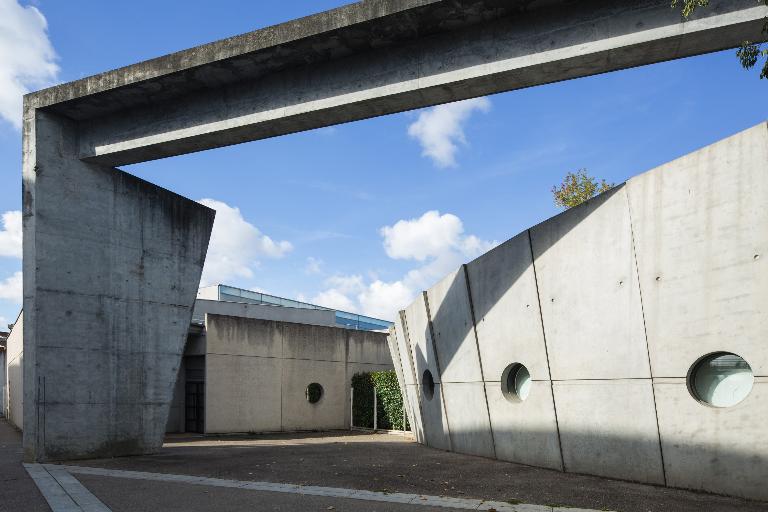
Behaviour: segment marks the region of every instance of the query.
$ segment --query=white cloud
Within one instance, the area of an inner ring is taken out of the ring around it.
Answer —
[[[465,235],[463,224],[457,216],[450,214],[441,214],[437,211],[428,211],[419,218],[399,221],[393,225],[381,228],[384,248],[390,258],[414,260],[422,264],[407,272],[401,279],[388,282],[374,278],[368,283],[359,275],[338,275],[325,280],[326,290],[311,299],[316,303],[334,308],[392,320],[397,312],[411,303],[420,290],[426,289],[465,262],[491,249],[497,242],[485,241],[473,235]]]
[[[474,111],[488,112],[492,103],[486,98],[482,97],[436,106],[421,112],[417,120],[409,126],[408,131],[409,135],[418,140],[422,148],[422,155],[430,158],[440,168],[457,166],[456,155],[460,145],[466,145],[467,143],[462,124],[471,116]]]
[[[18,304],[22,304],[23,294],[23,287],[22,272],[18,271],[8,278],[0,282],[0,299],[8,300]]]
[[[312,275],[322,274],[322,268],[321,268],[324,263],[321,259],[318,259],[310,256],[306,260],[305,273]]]
[[[48,86],[56,81],[59,70],[56,60],[56,54],[47,34],[47,20],[35,6],[22,6],[15,0],[0,0],[0,116],[17,128],[21,127],[22,111],[22,96],[31,90]]]
[[[311,303],[337,310],[352,312],[356,311],[356,306],[351,298],[338,290],[332,288],[315,295],[310,301]]]
[[[384,247],[388,256],[394,259],[414,259],[418,261],[423,261],[430,257],[437,256],[459,243],[463,229],[462,221],[454,215],[450,214],[441,215],[437,210],[425,212],[419,219],[400,220],[392,226],[381,227],[380,233],[384,239]]]
[[[21,211],[8,211],[2,214],[2,220],[3,228],[0,232],[0,256],[17,258],[22,259],[22,215]]]
[[[280,258],[293,249],[288,241],[274,241],[268,236],[261,233],[259,229],[245,220],[238,208],[230,206],[223,202],[211,199],[200,199],[200,203],[216,210],[216,216],[201,281],[201,286],[213,284],[225,283],[234,278],[253,278],[253,268],[258,266],[260,258]]]

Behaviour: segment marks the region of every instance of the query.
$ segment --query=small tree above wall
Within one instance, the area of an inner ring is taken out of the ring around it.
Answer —
[[[616,184],[610,184],[603,179],[599,181],[595,178],[588,175],[586,169],[580,169],[574,173],[570,172],[566,175],[561,184],[552,188],[552,192],[555,204],[564,209],[572,208],[597,195],[613,188]]]

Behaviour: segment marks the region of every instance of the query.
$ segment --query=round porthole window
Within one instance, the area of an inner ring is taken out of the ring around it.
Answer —
[[[307,401],[312,404],[315,404],[319,402],[323,395],[323,387],[318,383],[312,383],[307,386],[305,393]]]
[[[527,368],[523,365],[519,363],[514,363],[506,367],[502,375],[501,382],[502,392],[507,400],[514,402],[520,402],[526,400],[530,392],[531,382],[531,377]]]
[[[728,407],[736,405],[747,397],[753,386],[753,374],[750,366],[745,360],[736,354],[724,352],[718,352],[702,357],[692,366],[688,376],[688,388],[692,395],[700,402],[715,407]]]
[[[428,400],[432,399],[434,395],[434,391],[435,385],[433,377],[430,371],[428,369],[423,372],[422,381],[422,385],[423,393]]]

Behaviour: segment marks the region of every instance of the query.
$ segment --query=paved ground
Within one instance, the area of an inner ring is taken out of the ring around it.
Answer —
[[[433,495],[540,504],[635,512],[768,511],[768,505],[742,500],[658,487],[563,473],[436,450],[422,446],[400,436],[338,432],[319,434],[253,436],[219,439],[172,437],[158,455],[104,460],[80,461],[73,463],[82,466],[201,476],[238,480],[263,481]]]
[[[10,426],[4,419],[0,418],[0,512],[15,512],[26,511],[35,512],[40,511],[45,512],[49,510],[48,506],[32,480],[22,466],[23,453],[21,445],[21,434]]]
[[[214,510],[226,512],[265,510],[369,511],[398,512],[447,510],[430,506],[355,500],[331,496],[314,496],[304,493],[262,492],[256,483],[252,489],[241,488],[243,482],[269,482],[373,491],[390,495],[400,493],[547,505],[627,512],[747,512],[768,511],[768,504],[552,471],[440,451],[424,447],[400,436],[338,432],[334,433],[230,437],[216,439],[196,437],[172,437],[157,455],[69,462],[81,468],[101,468],[109,471],[72,469],[73,476],[112,511],[179,511]],[[20,435],[0,420],[0,511],[48,510],[38,491],[21,466]],[[185,475],[221,479],[216,482],[157,481],[157,478],[195,480],[187,477],[172,477],[167,475]],[[154,474],[130,478],[122,477],[115,470],[148,472]]]

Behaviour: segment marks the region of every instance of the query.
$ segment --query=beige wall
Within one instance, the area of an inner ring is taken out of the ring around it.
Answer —
[[[18,319],[8,338],[7,343],[6,361],[7,365],[5,390],[6,396],[5,403],[7,406],[5,413],[6,418],[19,429],[23,428],[23,314],[21,314]]]
[[[208,314],[206,318],[206,433],[283,431],[287,430],[342,429],[349,427],[349,386],[352,375],[357,372],[393,369],[385,333],[352,330],[339,328]],[[313,382],[321,384],[324,390],[321,400],[314,405],[306,401],[305,392],[307,385]]]

